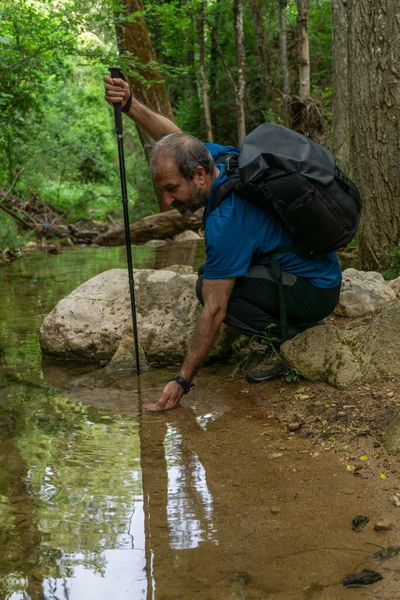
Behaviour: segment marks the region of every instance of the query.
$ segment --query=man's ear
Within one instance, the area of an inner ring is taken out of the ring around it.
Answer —
[[[197,166],[195,169],[193,180],[196,183],[202,185],[205,183],[206,179],[206,174],[205,169],[201,166]]]

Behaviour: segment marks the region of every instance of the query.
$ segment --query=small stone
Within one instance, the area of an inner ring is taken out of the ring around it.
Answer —
[[[306,437],[310,435],[311,435],[312,431],[310,428],[306,428],[302,427],[299,432],[300,437]]]
[[[271,507],[271,513],[274,515],[276,515],[280,513],[281,511],[282,510],[278,507]]]
[[[279,452],[275,452],[277,453],[272,453],[268,455],[268,459],[275,459],[280,457],[283,456],[283,453]]]
[[[290,431],[294,431],[299,430],[302,424],[298,422],[293,422],[288,424],[288,430]]]
[[[247,585],[250,583],[251,579],[250,575],[246,572],[239,572],[237,575],[237,582],[241,585]]]
[[[399,496],[395,495],[392,498],[392,500],[395,505],[395,506],[399,507],[400,505],[400,500]]]
[[[365,528],[369,521],[368,517],[364,515],[357,515],[352,521],[352,529],[355,531],[359,532],[363,530]]]
[[[374,524],[374,527],[375,531],[380,532],[386,532],[391,531],[395,528],[395,524],[391,521],[388,519],[382,519]]]
[[[355,573],[347,575],[344,580],[342,584],[345,587],[361,587],[373,584],[383,579],[383,576],[379,573],[373,570],[369,569],[364,569],[359,573]]]

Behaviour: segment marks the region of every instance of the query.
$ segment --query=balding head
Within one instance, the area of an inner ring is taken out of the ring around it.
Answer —
[[[207,149],[202,142],[193,136],[185,134],[178,134],[174,133],[166,136],[156,143],[153,149],[150,162],[151,175],[155,182],[166,165],[175,166],[180,174],[187,180],[192,181],[197,167],[202,167],[207,175],[213,173],[215,166],[214,161]]]

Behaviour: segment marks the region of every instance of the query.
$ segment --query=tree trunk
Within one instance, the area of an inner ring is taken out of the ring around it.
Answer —
[[[121,56],[128,55],[134,58],[129,69],[128,75],[136,98],[152,110],[174,121],[174,119],[166,88],[159,70],[153,67],[151,63],[156,64],[156,59],[152,44],[143,13],[143,5],[142,0],[121,0],[122,14],[118,15],[116,28],[118,48]],[[149,159],[154,142],[144,131],[138,128],[139,134],[147,159]],[[119,24],[122,18],[122,25]]]
[[[250,4],[253,16],[254,23],[257,43],[257,50],[260,62],[265,93],[266,105],[272,97],[272,85],[268,57],[268,53],[266,44],[264,26],[261,8],[259,0],[250,0]]]
[[[243,7],[242,0],[234,0],[234,17],[235,39],[237,70],[236,112],[237,110],[237,122],[238,142],[239,148],[242,144],[246,134],[245,115],[245,93],[246,89],[245,82],[245,58],[244,43],[243,20]]]
[[[287,48],[287,40],[286,17],[285,11],[287,6],[288,0],[279,0],[279,4],[280,26],[279,35],[280,51],[282,74],[282,92],[286,95],[290,93],[290,83],[289,68]]]
[[[199,64],[201,87],[203,106],[207,134],[207,142],[214,142],[213,135],[212,126],[210,113],[209,102],[207,87],[207,79],[205,63],[204,25],[204,0],[200,0],[197,18],[198,32],[199,56]]]
[[[218,94],[218,50],[216,40],[214,35],[211,35],[210,65],[210,93],[211,105],[216,102]],[[217,110],[211,110],[212,130],[218,140],[218,127]],[[215,20],[215,28],[218,29],[219,21],[219,17],[220,13],[216,11]]]
[[[332,107],[333,112],[332,125],[332,148],[338,163],[346,171],[348,167],[349,137],[350,128],[349,123],[349,97],[348,60],[348,16],[348,0],[332,0],[332,31],[333,87]]]
[[[297,16],[298,39],[298,50],[299,72],[299,95],[302,99],[310,96],[310,71],[309,48],[308,28],[309,24],[309,0],[297,0],[298,18]]]
[[[201,229],[203,209],[199,209],[193,215],[183,216],[176,210],[171,210],[153,215],[148,216],[129,226],[132,244],[138,244],[145,243],[152,239],[163,239],[171,237],[183,231],[188,229],[196,231]],[[118,228],[99,235],[96,239],[97,244],[107,246],[123,246],[125,243],[125,235],[124,228]]]
[[[364,213],[359,235],[359,243],[362,262],[368,268],[376,268],[383,260],[390,247],[397,246],[400,235],[400,153],[399,149],[400,129],[400,20],[395,16],[398,12],[398,0],[359,0],[349,3],[349,48],[348,77],[350,89],[350,148],[349,157],[350,173],[359,187],[364,200]]]

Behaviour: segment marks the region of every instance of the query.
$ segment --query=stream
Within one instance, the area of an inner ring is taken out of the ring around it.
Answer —
[[[144,376],[113,378],[94,365],[70,364],[42,358],[38,338],[40,323],[57,302],[84,281],[109,268],[125,268],[125,248],[86,248],[50,255],[37,252],[0,267],[0,600],[296,600],[319,599],[400,598],[397,569],[386,570],[369,556],[381,547],[396,543],[395,535],[381,536],[370,527],[356,534],[350,526],[355,515],[369,515],[371,522],[381,517],[381,507],[371,481],[350,476],[333,453],[314,448],[311,443],[283,430],[257,398],[257,388],[231,376],[229,365],[204,368],[197,378],[195,390],[185,397],[181,408],[163,414],[146,413],[141,405],[156,401],[166,381],[174,375],[177,369],[151,370]],[[160,268],[173,264],[190,264],[196,268],[203,259],[203,249],[192,244],[170,244],[161,248],[133,247],[135,268]],[[366,568],[375,569],[384,575],[384,580],[366,588],[348,589],[340,585],[346,575]]]

